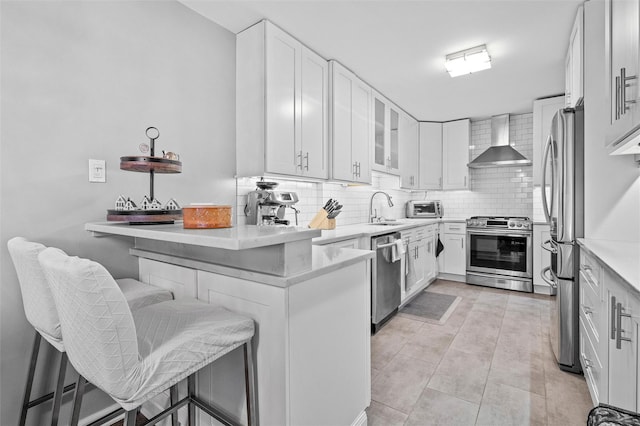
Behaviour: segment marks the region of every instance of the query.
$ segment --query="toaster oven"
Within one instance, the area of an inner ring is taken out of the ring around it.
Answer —
[[[443,215],[443,209],[442,205],[440,201],[417,201],[408,201],[406,204],[406,218],[441,218]]]

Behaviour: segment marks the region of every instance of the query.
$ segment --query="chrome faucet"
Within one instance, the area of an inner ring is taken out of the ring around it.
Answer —
[[[378,218],[377,217],[377,210],[375,214],[372,213],[373,209],[372,206],[375,195],[380,193],[385,195],[386,196],[389,207],[393,207],[394,205],[391,198],[386,192],[382,191],[377,191],[372,194],[372,195],[370,199],[369,212],[369,221],[370,223],[374,223],[374,219]]]

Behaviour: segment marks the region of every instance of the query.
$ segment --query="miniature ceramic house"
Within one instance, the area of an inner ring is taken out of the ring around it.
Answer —
[[[155,198],[151,201],[151,202],[148,208],[146,209],[155,210],[162,210],[163,208],[161,203]]]
[[[179,204],[172,198],[166,203],[165,208],[165,209],[170,210],[180,210],[181,208]]]
[[[127,200],[125,204],[124,210],[137,210],[137,205],[129,198],[127,198]]]
[[[115,203],[115,210],[121,211],[126,209],[126,204],[127,200],[123,195],[119,195]]]

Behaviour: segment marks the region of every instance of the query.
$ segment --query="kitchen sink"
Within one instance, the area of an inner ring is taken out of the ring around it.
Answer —
[[[401,225],[404,223],[397,221],[380,221],[382,222],[377,222],[369,223],[369,225],[374,225],[393,226]]]

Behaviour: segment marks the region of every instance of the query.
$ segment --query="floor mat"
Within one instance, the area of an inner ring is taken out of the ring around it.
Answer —
[[[438,324],[444,324],[462,298],[458,296],[425,291],[412,300],[399,311],[400,314],[420,321]]]

